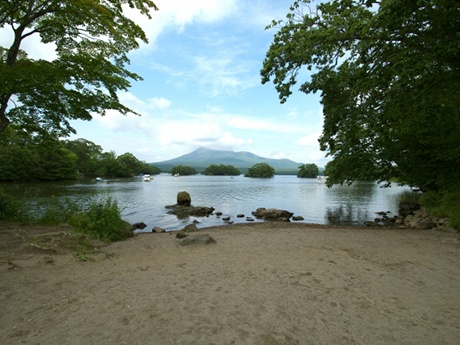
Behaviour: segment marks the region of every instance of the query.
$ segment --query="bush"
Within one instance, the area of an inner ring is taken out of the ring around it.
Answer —
[[[449,225],[457,229],[460,229],[460,188],[458,189],[443,193],[439,192],[428,192],[423,194],[420,200],[422,205],[423,205],[430,211],[439,217],[449,217]]]
[[[125,239],[133,236],[130,225],[128,223],[121,219],[121,213],[117,201],[110,197],[108,197],[102,200],[90,202],[82,211],[76,214],[69,220],[69,224],[75,227],[77,231],[88,234],[97,239],[111,242]]]
[[[1,188],[0,190],[0,220],[6,220],[23,221],[27,220],[27,214],[25,205],[25,201],[21,198],[13,197],[4,192]]]

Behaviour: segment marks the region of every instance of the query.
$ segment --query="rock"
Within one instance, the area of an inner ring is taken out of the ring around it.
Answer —
[[[426,230],[431,229],[435,227],[436,227],[436,223],[429,221],[422,221],[415,224],[414,228],[422,230]]]
[[[214,213],[216,214],[215,215],[219,217],[220,215],[221,217],[223,213],[219,211]]]
[[[131,230],[142,229],[146,228],[148,226],[145,223],[141,222],[137,223],[131,225]]]
[[[292,217],[292,220],[297,221],[303,221],[304,219],[304,217],[300,216],[296,216]]]
[[[175,204],[177,205],[169,205],[165,207],[165,208],[169,209],[168,214],[173,214],[177,216],[179,218],[185,218],[191,216],[201,217],[208,216],[213,213],[215,209],[212,207],[200,206],[194,207],[196,206],[187,206],[179,205]]]
[[[263,208],[259,208],[254,212],[251,213],[258,218],[266,220],[284,221],[288,221],[292,217],[293,213],[290,212],[285,210],[273,209],[275,208],[267,209]]]
[[[222,220],[225,221],[229,221],[231,217],[227,216],[225,217],[223,217]]]
[[[194,232],[198,231],[198,229],[196,225],[197,224],[190,224],[186,226],[183,229],[183,231],[188,232]]]
[[[251,217],[246,217],[246,221],[252,222],[255,220]]]
[[[243,218],[244,216],[244,214],[239,214],[238,213],[237,218]]]
[[[196,235],[187,237],[181,240],[179,243],[181,246],[192,245],[206,245],[210,244],[217,243],[212,237],[207,234],[199,234],[201,235]]]
[[[191,204],[191,197],[189,193],[185,191],[179,191],[177,195],[177,204],[183,206],[190,206]]]
[[[162,233],[166,232],[163,228],[156,226],[154,226],[152,230],[152,233]]]

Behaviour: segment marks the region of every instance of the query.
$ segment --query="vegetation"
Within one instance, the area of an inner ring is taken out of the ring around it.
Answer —
[[[176,175],[177,174],[182,176],[195,175],[197,174],[197,170],[194,168],[189,166],[179,165],[174,167],[173,167],[170,172],[172,175]]]
[[[214,175],[223,176],[237,176],[241,174],[241,172],[232,165],[223,165],[225,164],[216,165],[212,164],[203,171],[202,174],[216,176]]]
[[[150,8],[157,9],[152,0],[138,0],[88,1],[82,0],[60,1],[1,0],[0,5],[0,28],[9,29],[13,37],[10,47],[0,46],[0,134],[11,122],[29,131],[55,132],[64,135],[74,131],[68,120],[75,119],[91,120],[93,113],[104,114],[107,109],[113,109],[123,114],[134,113],[134,111],[120,103],[117,92],[127,90],[130,85],[129,79],[140,80],[140,76],[127,70],[125,66],[129,63],[128,52],[139,47],[140,41],[147,42],[145,34],[138,24],[124,15],[123,10],[127,4],[150,18]],[[23,48],[28,38],[38,35],[42,43],[52,43],[57,57],[52,61],[31,59]]]
[[[248,170],[244,176],[246,177],[257,178],[272,178],[274,175],[275,171],[273,167],[266,163],[257,163],[248,169]]]
[[[316,164],[312,163],[313,164],[305,164],[299,167],[299,170],[297,174],[297,177],[302,178],[314,178],[318,176],[319,174],[319,169]]]
[[[16,181],[33,180],[50,181],[75,179],[79,177],[94,177],[98,176],[111,177],[128,177],[142,173],[153,174],[161,173],[159,169],[139,160],[130,153],[126,153],[117,157],[114,152],[103,152],[101,147],[85,139],[69,140],[62,141],[52,134],[42,132],[32,135],[23,130],[11,125],[4,132],[0,133],[0,181]]]
[[[319,146],[334,160],[327,166],[328,184],[351,182],[359,178],[389,181],[395,179],[399,182],[418,187],[423,191],[439,193],[438,202],[449,199],[446,195],[456,195],[460,187],[460,135],[460,49],[458,34],[460,30],[460,4],[454,0],[391,1],[353,0],[339,0],[322,2],[314,6],[310,0],[299,0],[294,2],[285,20],[273,22],[268,28],[278,28],[267,54],[261,72],[263,84],[272,80],[282,103],[287,100],[298,81],[300,91],[307,93],[320,92],[324,115],[324,124]]]
[[[83,207],[82,211],[72,216],[69,220],[69,224],[75,227],[77,231],[90,235],[94,238],[110,242],[122,240],[132,236],[131,226],[128,223],[121,219],[121,211],[116,201],[108,196],[106,199],[92,202]]]
[[[25,200],[14,197],[0,190],[0,221],[25,222],[36,224],[48,225],[69,224],[77,231],[88,235],[93,238],[103,240],[108,242],[121,240],[132,236],[131,226],[121,218],[121,211],[116,200],[110,197],[106,197],[92,200],[84,200],[56,199],[42,203],[36,201],[32,203]]]

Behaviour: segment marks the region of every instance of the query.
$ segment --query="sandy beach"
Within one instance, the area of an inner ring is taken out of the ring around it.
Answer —
[[[84,263],[69,252],[30,250],[27,230],[0,226],[0,344],[191,344],[253,344],[257,345],[310,344],[457,344],[460,337],[460,243],[458,234],[429,230],[343,228],[288,223],[260,223],[203,229],[195,234],[209,234],[218,243],[206,245],[181,246],[173,233],[143,234],[104,247]],[[43,235],[47,229],[38,229]]]

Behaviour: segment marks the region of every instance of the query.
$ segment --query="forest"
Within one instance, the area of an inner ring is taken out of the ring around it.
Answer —
[[[43,132],[33,134],[12,125],[0,134],[0,162],[0,181],[46,181],[69,180],[83,178],[93,178],[99,176],[109,178],[134,176],[142,173],[147,174],[158,174],[161,170],[138,159],[132,154],[128,152],[117,156],[114,151],[104,152],[101,146],[85,139],[65,140],[60,139],[55,135]]]

